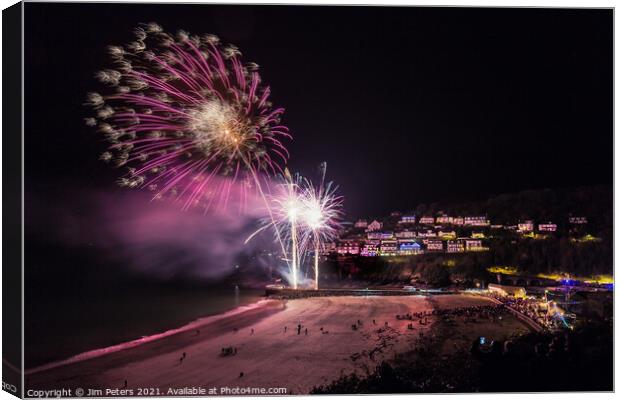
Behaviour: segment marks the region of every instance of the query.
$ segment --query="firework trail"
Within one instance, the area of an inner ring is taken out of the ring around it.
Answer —
[[[263,226],[252,234],[245,242],[249,242],[254,236],[268,228],[273,227],[277,237],[283,238],[285,248],[290,255],[289,264],[291,279],[291,284],[294,289],[298,288],[301,267],[307,254],[312,252],[314,256],[314,265],[315,289],[318,289],[319,263],[319,257],[327,242],[335,237],[340,226],[340,220],[342,213],[343,197],[336,195],[337,187],[331,182],[325,183],[325,175],[326,163],[321,163],[321,177],[317,185],[297,174],[292,175],[286,170],[275,193],[269,196],[270,207],[273,211],[273,220],[263,220]]]
[[[284,108],[274,108],[269,100],[270,88],[262,85],[257,65],[253,63],[242,64],[240,51],[233,45],[224,46],[214,35],[199,36],[180,31],[175,35],[167,34],[157,23],[141,24],[135,31],[136,40],[124,46],[109,46],[115,67],[97,72],[96,77],[110,88],[110,94],[89,93],[87,103],[95,110],[96,116],[86,119],[87,125],[97,127],[111,143],[109,149],[101,155],[101,159],[127,168],[128,173],[119,179],[119,185],[132,188],[147,188],[153,192],[155,200],[166,196],[182,202],[184,209],[201,204],[207,212],[214,202],[226,206],[233,184],[242,182],[242,198],[253,185],[264,198],[259,176],[271,176],[282,173],[289,155],[281,140],[291,138],[287,128],[279,122]],[[215,182],[216,175],[229,178]]]

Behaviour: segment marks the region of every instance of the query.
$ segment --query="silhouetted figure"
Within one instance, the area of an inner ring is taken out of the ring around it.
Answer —
[[[287,326],[284,327],[284,331],[286,334],[287,330]]]
[[[309,334],[308,333],[308,329],[306,327],[305,329],[305,335]]]
[[[243,374],[245,373],[241,372],[240,371],[239,378],[241,378],[245,375]]]
[[[128,386],[128,382],[125,378],[124,383],[124,384],[123,388],[127,388]]]
[[[254,333],[254,329],[252,327],[251,331],[251,335],[255,334]]]

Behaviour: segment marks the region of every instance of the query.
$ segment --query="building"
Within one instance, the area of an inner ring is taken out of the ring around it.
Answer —
[[[586,217],[575,217],[571,216],[570,218],[569,216],[569,223],[572,224],[581,225],[589,223]]]
[[[447,252],[450,253],[460,253],[465,251],[464,243],[460,240],[456,241],[451,240],[447,242]]]
[[[400,239],[405,238],[412,238],[416,237],[416,232],[414,231],[405,230],[401,231],[397,231],[395,234],[395,237]]]
[[[464,225],[464,218],[462,217],[454,217],[452,221],[453,225],[461,226]]]
[[[430,229],[425,231],[420,231],[417,233],[418,237],[437,237],[437,233]]]
[[[470,216],[464,218],[464,225],[467,226],[488,226],[490,225],[490,221],[488,220],[486,216]]]
[[[367,220],[363,219],[360,219],[356,221],[354,225],[355,228],[366,228],[368,227],[368,223]]]
[[[553,232],[557,231],[557,225],[550,222],[542,224],[540,224],[538,226],[538,230],[542,232]]]
[[[444,250],[443,241],[439,240],[430,240],[426,241],[426,248],[428,252],[441,252]]]
[[[402,213],[398,211],[394,211],[390,213],[390,216],[393,217],[399,217],[403,214]]]
[[[370,240],[365,243],[361,250],[361,255],[367,257],[373,257],[378,255],[379,249],[380,241],[376,240]]]
[[[382,223],[376,220],[373,220],[369,225],[368,223],[366,230],[370,232],[373,231],[377,231],[381,229],[382,229],[383,225]]]
[[[419,223],[421,224],[425,224],[430,225],[434,224],[434,218],[430,216],[424,216],[420,218]]]
[[[519,222],[517,226],[518,228],[517,230],[522,233],[528,232],[532,232],[534,229],[534,223],[530,220],[526,220],[528,221]]]
[[[465,250],[468,251],[483,251],[487,249],[482,245],[482,241],[478,239],[466,239],[465,242]]]
[[[412,255],[421,254],[422,250],[420,244],[414,241],[404,241],[399,243],[399,253],[402,255]]]
[[[367,235],[367,239],[372,240],[379,240],[392,239],[394,236],[393,232],[387,231],[386,232],[380,231],[377,231],[373,232],[368,232]]]
[[[445,225],[449,225],[453,223],[453,217],[448,216],[444,214],[442,214],[436,218],[436,223],[438,224]]]
[[[401,224],[415,224],[416,220],[416,219],[415,215],[403,215],[398,223]]]
[[[395,240],[382,240],[381,242],[379,251],[380,255],[385,256],[394,256],[398,254],[399,248],[398,242]]]
[[[445,240],[450,239],[452,239],[456,238],[456,232],[454,231],[441,231],[441,230],[437,232],[437,236]]]
[[[485,236],[484,232],[478,231],[472,231],[471,236],[471,238],[476,239],[481,239],[485,238]]]
[[[359,254],[360,250],[360,246],[359,242],[355,241],[354,241],[343,240],[338,242],[336,249],[338,254],[344,255],[346,254],[355,255]]]

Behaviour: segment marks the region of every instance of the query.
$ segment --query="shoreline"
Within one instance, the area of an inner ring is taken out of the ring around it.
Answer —
[[[256,302],[236,307],[228,311],[199,318],[177,328],[173,328],[162,332],[118,344],[91,350],[74,355],[70,357],[36,366],[31,368],[25,369],[24,374],[27,376],[55,369],[56,368],[89,361],[102,357],[129,350],[146,345],[168,338],[185,333],[203,329],[209,325],[226,318],[238,315],[271,307],[276,303],[283,303],[278,299],[264,298]]]

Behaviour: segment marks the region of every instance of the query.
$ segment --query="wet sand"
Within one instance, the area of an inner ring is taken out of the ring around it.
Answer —
[[[123,388],[126,379],[128,388],[160,388],[160,395],[167,395],[169,388],[199,387],[208,388],[233,387],[286,388],[288,394],[307,393],[315,386],[331,382],[340,375],[355,372],[364,374],[378,363],[413,348],[420,337],[420,333],[429,334],[434,322],[431,317],[425,326],[415,321],[413,330],[407,329],[408,320],[396,320],[395,315],[434,309],[433,304],[424,296],[369,297],[337,297],[288,300],[267,300],[236,314],[208,320],[186,331],[87,360],[75,362],[28,374],[26,387],[31,389],[72,388]],[[441,308],[448,308],[493,303],[485,298],[463,295],[438,296]],[[225,357],[221,356],[221,349],[228,346],[237,347],[237,354]],[[357,330],[351,328],[359,319],[363,323]],[[302,324],[301,334],[297,334],[297,324]],[[180,361],[183,351],[187,357]]]

